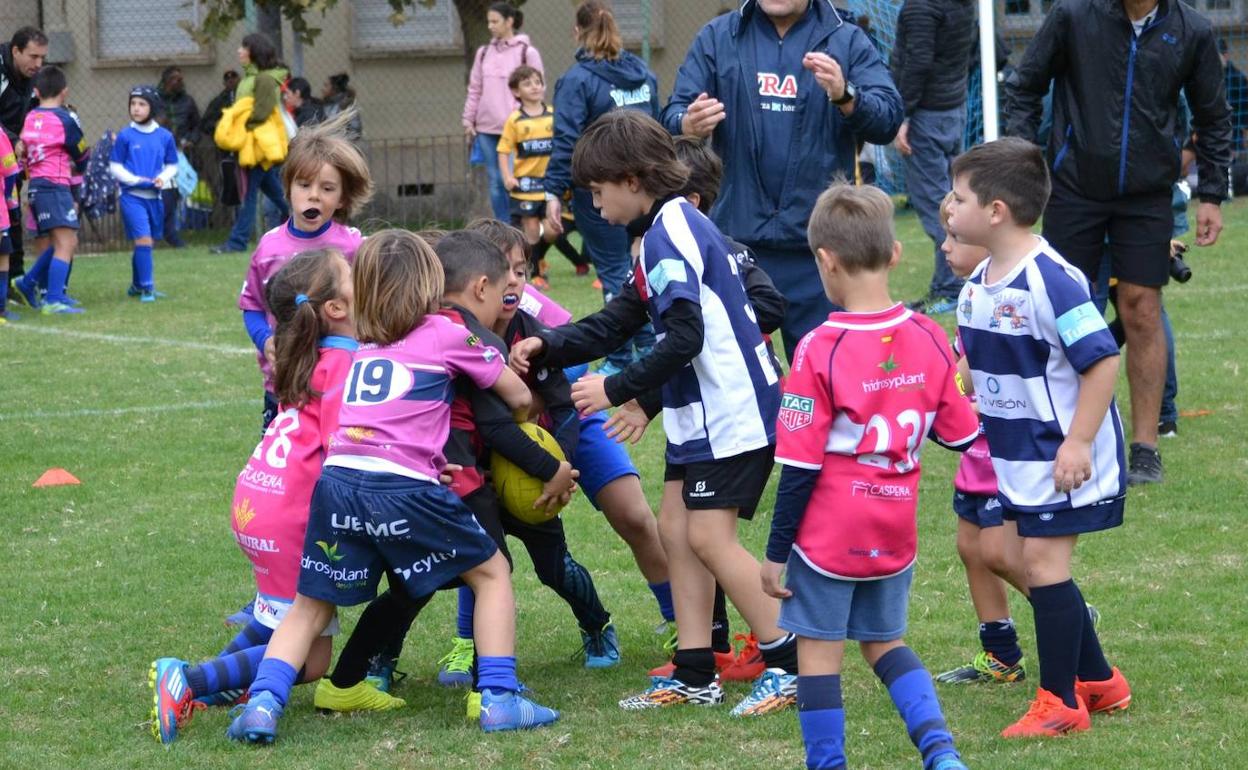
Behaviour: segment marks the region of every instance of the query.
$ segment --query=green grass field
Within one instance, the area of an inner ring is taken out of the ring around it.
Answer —
[[[235,477],[257,440],[262,386],[235,304],[247,257],[192,249],[157,252],[157,277],[168,298],[148,307],[126,298],[128,253],[82,258],[73,275],[73,290],[90,311],[79,317],[25,317],[0,329],[0,457],[0,516],[9,530],[0,596],[7,627],[0,639],[0,766],[13,768],[152,767],[382,768],[387,767],[799,767],[804,755],[794,712],[741,722],[722,709],[624,713],[615,702],[646,685],[645,670],[661,661],[657,608],[624,545],[582,498],[564,513],[573,552],[591,571],[623,641],[623,665],[592,674],[579,666],[576,623],[559,600],[535,580],[526,556],[517,554],[520,675],[540,698],[565,714],[556,727],[530,733],[485,736],[463,719],[463,693],[436,687],[436,664],[453,632],[453,594],[438,598],[414,625],[401,665],[413,675],[398,688],[408,707],[387,714],[329,717],[313,712],[310,687],[296,689],[275,747],[260,750],[227,742],[225,710],[199,713],[174,746],[164,749],[149,734],[147,667],[155,656],[208,657],[230,638],[221,621],[254,591],[245,558],[231,540],[228,517]],[[1179,345],[1181,434],[1162,441],[1168,481],[1157,488],[1130,491],[1126,526],[1084,539],[1075,570],[1085,595],[1104,612],[1100,633],[1109,658],[1131,678],[1135,697],[1128,713],[1096,719],[1090,733],[1046,742],[1004,742],[997,733],[1026,709],[1035,684],[942,689],[943,706],[968,764],[980,768],[1226,768],[1240,766],[1248,731],[1237,711],[1248,695],[1243,674],[1247,624],[1243,610],[1248,436],[1236,304],[1248,288],[1248,205],[1227,208],[1227,230],[1218,246],[1191,252],[1194,280],[1166,291]],[[964,662],[977,648],[975,621],[954,545],[955,518],[949,504],[956,457],[932,445],[927,450],[920,512],[921,555],[913,588],[908,641],[933,672]],[[858,656],[851,656],[844,676],[849,760],[857,768],[916,767],[918,759],[883,689]],[[926,287],[932,249],[911,215],[898,219],[906,254],[893,282],[896,298],[914,298]],[[579,314],[594,309],[599,296],[562,261],[553,261],[553,295]],[[654,428],[633,452],[652,503],[658,503],[663,433]],[[66,467],[82,485],[34,490],[31,484],[50,467]],[[1010,598],[1035,675],[1031,612],[1017,595]],[[752,552],[761,554],[771,516],[763,512],[741,532]],[[746,684],[727,687],[730,703],[745,695]],[[351,628],[359,610],[346,610],[344,626]]]

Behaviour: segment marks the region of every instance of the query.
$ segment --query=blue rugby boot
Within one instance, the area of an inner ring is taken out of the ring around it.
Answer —
[[[276,738],[278,725],[283,709],[271,692],[263,691],[251,697],[247,704],[236,707],[231,713],[238,712],[227,731],[227,738],[238,741],[259,744],[272,744]]]

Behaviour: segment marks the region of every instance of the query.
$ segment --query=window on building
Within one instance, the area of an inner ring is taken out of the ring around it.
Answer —
[[[396,26],[393,22],[394,12],[387,0],[352,0],[352,49],[356,54],[416,53],[423,52],[458,51],[462,50],[462,35],[459,19],[452,0],[437,0],[431,7],[417,2],[405,8],[403,23]]]
[[[648,30],[652,47],[663,47],[663,10],[664,0],[614,0],[612,8],[625,45],[631,48],[639,48]]]
[[[182,24],[196,25],[201,17],[201,6],[199,0],[189,0],[181,2],[154,2],[150,0],[95,0],[95,52],[98,59],[122,61],[161,59],[175,59],[201,56],[204,52],[200,45],[193,40]]]

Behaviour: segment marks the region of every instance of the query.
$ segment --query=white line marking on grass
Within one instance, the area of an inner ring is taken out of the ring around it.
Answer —
[[[253,356],[257,353],[254,348],[240,347],[173,339],[124,336],[93,332],[79,331],[60,328],[19,324],[9,324],[5,330],[22,331],[118,344],[135,345],[152,345],[219,353],[229,355],[244,355]]]
[[[38,411],[19,413],[0,413],[0,422],[11,421],[56,419],[66,419],[102,416],[108,417],[132,414],[154,414],[177,411],[203,410],[234,407],[249,405],[254,406],[254,401],[233,400],[229,401],[209,401],[192,403],[123,407],[108,409],[83,409],[60,411]]]

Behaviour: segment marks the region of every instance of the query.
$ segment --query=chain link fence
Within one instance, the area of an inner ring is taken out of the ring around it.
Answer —
[[[286,23],[281,23],[281,57],[293,76],[308,79],[314,98],[332,97],[329,77],[345,73],[348,99],[353,100],[364,126],[361,147],[369,158],[377,189],[376,200],[361,220],[368,226],[452,223],[489,212],[482,167],[473,167],[460,122],[475,45],[466,45],[460,9],[479,15],[482,29],[488,0],[437,0],[429,7],[415,3],[396,27],[387,0],[341,0],[325,16],[312,12],[307,20],[321,31],[312,43],[299,43]],[[211,125],[203,121],[224,92],[223,75],[230,70],[241,71],[236,52],[244,35],[265,26],[265,14],[250,12],[223,42],[198,45],[184,27],[199,23],[205,10],[199,0],[148,2],[140,0],[5,0],[0,9],[0,38],[7,40],[18,27],[29,24],[43,29],[50,39],[49,62],[65,68],[70,84],[69,99],[91,144],[127,125],[128,90],[136,84],[159,85],[166,68],[176,67],[200,118],[198,126],[172,125],[179,139],[187,139],[186,155],[204,183],[196,195],[179,201],[182,232],[193,237],[197,229],[221,230],[232,222],[232,209],[221,204],[223,183],[231,174],[211,140]],[[710,19],[735,7],[735,0],[614,0],[613,6],[627,47],[650,58],[665,97],[694,34]],[[543,61],[550,101],[556,79],[574,63],[573,0],[526,0],[522,30]],[[98,218],[85,217],[81,235],[83,251],[126,248],[119,217],[115,212]]]
[[[454,223],[488,211],[482,167],[473,167],[460,123],[475,46],[466,44],[461,11],[481,15],[487,0],[437,0],[429,7],[417,4],[407,12],[403,24],[395,27],[387,0],[342,0],[323,17],[313,12],[308,21],[321,31],[312,43],[298,43],[286,22],[281,25],[281,54],[292,75],[308,79],[315,98],[330,96],[329,77],[342,73],[363,123],[361,146],[368,155],[379,194],[363,221],[372,226],[388,223],[419,227],[433,222]],[[179,138],[188,139],[187,155],[204,183],[195,195],[180,201],[180,220],[185,231],[228,227],[233,211],[220,202],[226,173],[204,118],[224,97],[223,73],[240,69],[236,53],[243,35],[264,24],[264,14],[250,13],[223,42],[198,45],[183,27],[201,21],[202,0],[151,2],[142,0],[6,0],[0,6],[0,39],[26,23],[42,28],[50,38],[49,62],[64,66],[70,82],[70,98],[91,144],[127,125],[127,93],[137,83],[157,84],[168,67],[180,69],[185,90],[201,118],[199,126],[174,126]],[[693,36],[710,18],[736,8],[736,0],[614,0],[613,5],[627,47],[648,57],[665,100]],[[1234,112],[1239,159],[1244,155],[1243,129],[1248,128],[1248,80],[1238,68],[1248,61],[1248,0],[1192,0],[1216,24],[1225,47],[1228,97]],[[550,101],[556,79],[573,64],[573,0],[526,0],[522,30],[543,61]],[[1018,57],[1051,6],[1050,0],[998,0],[997,28],[1012,57]],[[900,0],[846,0],[844,7],[867,29],[886,59],[891,54]],[[875,165],[876,182],[891,192],[904,192],[903,160],[892,147],[866,147],[862,159]],[[126,245],[117,214],[86,220],[82,234],[84,251],[122,248]],[[982,140],[978,69],[971,75],[966,142]]]

